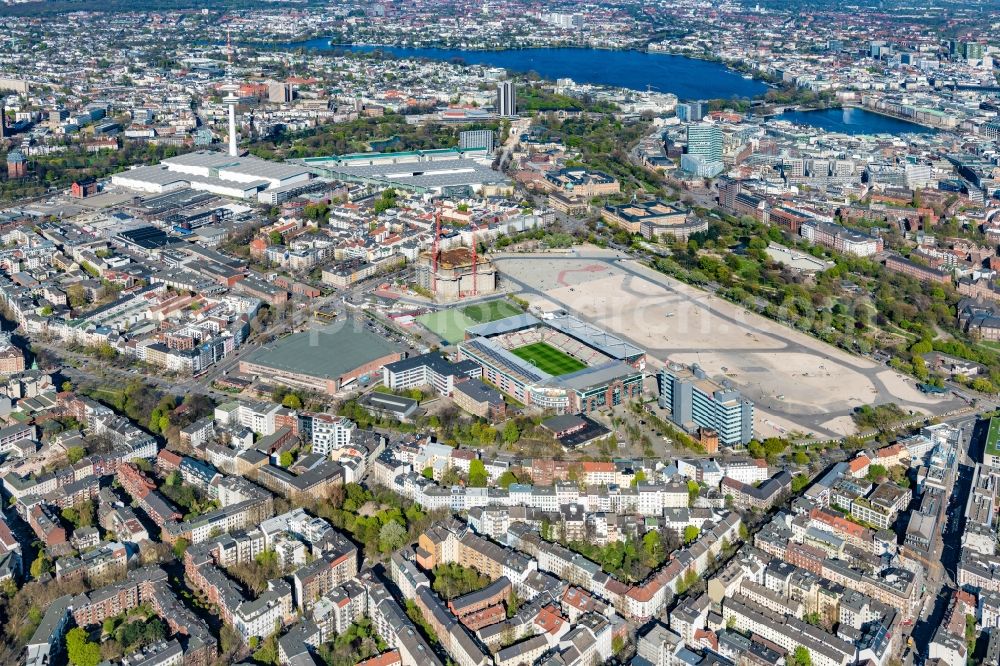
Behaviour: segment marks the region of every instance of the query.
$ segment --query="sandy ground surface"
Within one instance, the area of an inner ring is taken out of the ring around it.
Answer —
[[[863,404],[894,402],[914,412],[943,412],[954,399],[924,395],[916,389],[914,380],[864,358],[855,356],[748,311],[704,291],[686,285],[629,260],[617,262],[613,251],[584,252],[582,256],[507,257],[495,259],[502,273],[523,290],[521,296],[545,311],[564,308],[647,349],[651,365],[658,368],[663,362],[698,363],[714,380],[728,379],[757,405],[759,433],[765,436],[795,431],[823,436],[848,435],[855,430],[849,414]]]

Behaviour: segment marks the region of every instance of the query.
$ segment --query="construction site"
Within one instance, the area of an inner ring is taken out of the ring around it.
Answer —
[[[439,208],[435,222],[435,236],[431,251],[420,256],[415,265],[415,281],[418,286],[430,292],[436,301],[447,302],[495,293],[498,288],[497,272],[491,260],[485,256],[478,255],[475,232],[479,230],[473,225],[470,246],[442,247],[441,213]]]
[[[464,298],[496,293],[498,284],[496,270],[489,257],[479,256],[473,248],[457,247],[451,249],[434,251],[423,254],[415,264],[416,283],[421,287],[430,291],[437,301],[452,301]]]

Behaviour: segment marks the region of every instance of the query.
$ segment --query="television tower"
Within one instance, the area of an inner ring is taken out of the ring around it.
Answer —
[[[476,234],[479,230],[478,225],[474,219],[470,219],[472,254],[471,252],[472,264],[472,296],[478,295],[478,286],[477,282],[478,274],[478,251],[476,238]]]
[[[432,258],[431,291],[436,295],[437,287],[438,261],[440,250],[441,222],[441,201],[436,203],[435,212],[435,232],[432,250]]]
[[[229,156],[238,156],[236,128],[236,107],[239,102],[239,97],[237,93],[240,88],[233,82],[232,73],[232,68],[233,52],[230,32],[227,28],[227,60],[226,83],[222,86],[222,90],[227,94],[223,97],[223,102],[228,108]]]

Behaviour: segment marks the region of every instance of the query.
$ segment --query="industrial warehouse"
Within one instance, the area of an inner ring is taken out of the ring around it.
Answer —
[[[198,151],[162,160],[159,165],[137,167],[113,175],[112,184],[142,192],[159,194],[188,188],[241,199],[258,199],[260,193],[266,190],[305,185],[313,177],[308,169],[299,165],[267,161],[253,156],[233,156],[213,151]]]
[[[382,188],[389,187],[420,193],[445,193],[457,190],[481,192],[488,187],[508,189],[508,178],[491,168],[492,157],[486,149],[473,149],[465,150],[450,148],[444,149],[390,153],[364,153],[329,157],[307,158],[299,161],[321,176],[348,182],[367,184]]]
[[[292,334],[259,348],[240,362],[240,372],[290,386],[333,395],[367,376],[379,371],[383,365],[399,360],[402,356],[385,338],[363,329],[348,325]]]

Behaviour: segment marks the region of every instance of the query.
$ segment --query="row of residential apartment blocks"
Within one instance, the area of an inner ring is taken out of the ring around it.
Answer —
[[[612,511],[657,515],[667,508],[688,507],[691,495],[686,480],[696,481],[714,490],[720,503],[725,499],[720,490],[724,478],[731,483],[722,490],[745,498],[748,507],[759,501],[772,503],[782,493],[790,489],[790,475],[780,471],[771,481],[766,461],[735,460],[720,464],[712,460],[683,460],[665,466],[662,462],[632,461],[565,463],[550,476],[560,480],[547,484],[512,483],[505,489],[493,485],[507,471],[526,476],[538,469],[537,461],[517,460],[509,457],[481,458],[477,452],[454,448],[424,440],[390,444],[371,464],[372,480],[430,508],[449,508],[455,511],[491,506],[524,506],[553,512],[566,504],[580,504],[587,512]],[[491,487],[441,486],[436,482],[451,468],[467,475],[474,459],[482,460]],[[426,469],[431,469],[431,480],[423,474]]]
[[[471,567],[493,579],[505,576],[520,593],[531,571],[546,572],[583,589],[608,602],[627,618],[639,621],[653,617],[667,606],[683,577],[690,571],[700,576],[727,544],[737,544],[741,521],[737,514],[729,512],[705,531],[695,543],[674,553],[669,561],[641,584],[629,585],[603,572],[600,566],[584,557],[556,543],[545,541],[526,524],[513,524],[504,537],[509,546],[503,546],[477,535],[461,522],[438,526],[422,535],[418,541],[417,562],[426,570],[440,563],[455,562]]]
[[[911,618],[920,585],[910,575],[898,574],[911,594],[908,601],[880,599],[859,575],[848,575],[845,568],[797,564],[785,551],[773,551],[765,537],[766,549],[745,545],[725,567],[709,580],[705,594],[686,598],[669,613],[669,627],[657,621],[643,630],[638,639],[637,654],[656,666],[692,663],[693,649],[705,649],[706,654],[719,654],[738,663],[772,663],[802,647],[809,651],[813,664],[824,666],[845,666],[856,663],[888,664],[899,648],[902,623]],[[806,622],[806,617],[819,618],[821,627]],[[827,521],[811,519],[814,524],[830,529]],[[836,634],[823,628],[837,626]]]
[[[71,619],[80,627],[90,627],[145,604],[167,624],[171,632],[176,635],[170,652],[175,655],[176,663],[194,666],[210,666],[218,656],[217,641],[207,625],[180,601],[169,586],[167,572],[158,567],[145,567],[130,571],[122,581],[73,597],[67,595],[55,600],[47,609],[38,627],[27,645],[26,666],[45,666],[62,647],[63,637]]]

